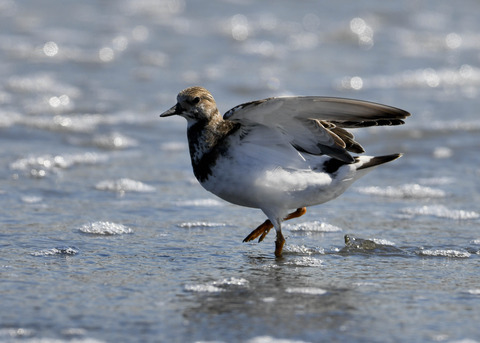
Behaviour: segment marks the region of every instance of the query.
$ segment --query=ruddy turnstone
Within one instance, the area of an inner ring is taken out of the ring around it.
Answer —
[[[324,203],[338,197],[356,180],[379,165],[399,158],[402,154],[394,154],[383,156],[353,156],[348,152],[363,153],[364,149],[346,129],[385,125],[401,125],[410,114],[404,110],[371,102],[340,98],[313,96],[276,97],[244,103],[229,110],[222,117],[210,92],[202,87],[190,87],[180,92],[177,97],[177,104],[159,116],[164,117],[179,115],[187,120],[187,134],[194,175],[205,189],[233,204],[261,209],[268,219],[249,234],[243,242],[259,238],[259,242],[263,240],[273,226],[276,231],[275,256],[281,256],[285,240],[282,234],[281,225],[283,221],[299,217],[306,213],[306,207]]]

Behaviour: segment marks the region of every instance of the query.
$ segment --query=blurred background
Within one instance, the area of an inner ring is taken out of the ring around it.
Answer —
[[[350,341],[369,342],[480,341],[478,263],[480,244],[480,117],[478,113],[480,85],[480,2],[472,0],[338,1],[165,0],[77,1],[0,0],[0,294],[0,341],[78,340],[87,341],[247,341],[251,342]],[[405,153],[403,158],[366,176],[335,202],[312,208],[307,216],[287,227],[286,259],[281,262],[273,258],[273,234],[261,244],[241,244],[242,238],[265,219],[259,211],[227,205],[202,189],[194,179],[190,164],[183,118],[159,119],[158,115],[175,104],[178,91],[193,85],[205,86],[214,96],[221,112],[248,101],[279,95],[322,95],[355,98],[388,104],[413,113],[403,127],[365,129],[354,133],[369,154]],[[343,235],[352,233],[369,240],[373,245],[344,246]]]

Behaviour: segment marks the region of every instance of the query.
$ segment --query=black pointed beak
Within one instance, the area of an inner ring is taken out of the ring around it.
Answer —
[[[166,117],[176,115],[178,115],[182,113],[182,110],[178,103],[176,105],[172,107],[168,110],[161,114],[160,117]]]

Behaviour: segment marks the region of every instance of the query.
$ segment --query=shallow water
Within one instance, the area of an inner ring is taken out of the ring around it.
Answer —
[[[309,1],[268,4],[241,0],[208,2],[131,0],[106,2],[20,1],[0,0],[0,163],[0,341],[9,342],[321,342],[480,342],[480,283],[479,279],[480,231],[480,125],[477,96],[480,90],[478,1],[421,1],[338,3]],[[229,205],[203,190],[192,176],[183,119],[158,119],[159,114],[174,104],[177,92],[196,83],[210,89],[223,112],[242,102],[277,95],[325,95],[359,98],[397,106],[413,113],[403,127],[372,129],[354,132],[369,154],[405,153],[402,158],[367,175],[337,200],[308,210],[305,216],[285,224],[286,249],[283,259],[275,259],[272,233],[261,243],[242,243],[242,239],[266,218],[258,211]]]

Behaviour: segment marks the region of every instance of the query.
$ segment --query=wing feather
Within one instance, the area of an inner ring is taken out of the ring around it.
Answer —
[[[245,103],[237,106],[228,111],[224,115],[224,119],[236,121],[249,120],[255,122],[269,121],[277,117],[289,117],[315,119],[326,121],[332,121],[338,126],[342,127],[341,123],[345,123],[349,127],[356,125],[363,125],[360,127],[379,125],[396,125],[403,124],[402,120],[411,115],[408,112],[394,107],[366,101],[342,98],[313,96],[305,96],[301,97],[277,97]]]
[[[299,151],[315,155],[326,154],[349,163],[355,161],[348,151],[358,153],[365,152],[360,144],[354,140],[354,135],[344,129],[374,126],[393,125],[400,125],[404,123],[403,119],[411,115],[407,112],[397,108],[376,103],[351,99],[328,97],[306,96],[304,97],[280,97],[263,99],[239,105],[224,113],[224,119],[245,124],[259,124],[279,130],[289,137],[289,143]]]

